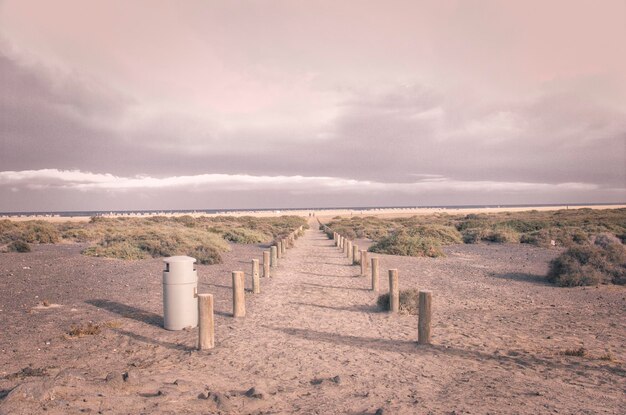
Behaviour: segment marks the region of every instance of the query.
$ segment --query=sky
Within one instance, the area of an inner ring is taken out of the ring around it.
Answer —
[[[626,0],[532,0],[518,1],[456,0],[234,1],[88,0],[0,0],[0,211],[136,210],[145,209],[234,209],[315,207],[626,203]]]

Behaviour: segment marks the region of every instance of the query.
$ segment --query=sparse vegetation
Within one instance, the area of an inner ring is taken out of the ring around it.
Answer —
[[[57,243],[60,239],[60,232],[54,224],[40,220],[34,221],[15,222],[8,220],[0,220],[0,244],[7,244],[16,241],[20,241],[28,243]]]
[[[61,240],[92,244],[83,250],[84,255],[132,260],[150,257],[164,257],[174,255],[188,255],[194,257],[202,264],[213,264],[221,262],[221,253],[229,250],[229,242],[245,244],[268,243],[288,235],[300,226],[308,227],[305,218],[294,216],[286,216],[267,218],[223,216],[211,217],[194,217],[185,215],[177,217],[169,217],[157,216],[145,218],[119,217],[115,218],[93,217],[89,223],[75,223],[69,222],[58,224],[39,221],[14,222],[7,220],[0,221],[0,244],[8,244],[7,250],[26,249],[24,244],[33,243],[55,243]]]
[[[526,243],[542,247],[569,247],[585,245],[598,234],[609,234],[622,241],[626,240],[626,209],[617,209],[595,210],[585,208],[542,212],[536,211],[457,215],[440,214],[384,219],[370,216],[336,217],[327,224],[326,232],[331,239],[333,232],[337,232],[351,239],[358,238],[368,238],[374,242],[370,250],[375,252],[399,255],[422,256],[439,256],[443,254],[441,247],[458,243]]]
[[[416,315],[418,314],[419,306],[419,290],[412,288],[410,289],[400,290],[399,295],[399,312],[403,314]],[[390,302],[389,297],[389,293],[379,295],[377,302],[378,307],[383,311],[389,310]]]

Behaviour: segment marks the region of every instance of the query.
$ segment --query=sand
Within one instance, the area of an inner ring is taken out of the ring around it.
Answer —
[[[418,215],[443,214],[495,213],[506,212],[517,212],[533,210],[544,211],[550,211],[564,209],[580,209],[584,208],[595,209],[611,209],[626,208],[625,204],[607,204],[603,205],[578,205],[546,206],[470,208],[382,208],[360,209],[304,209],[261,211],[252,210],[246,211],[208,213],[166,213],[147,215],[136,213],[104,215],[107,217],[146,217],[159,215],[173,217],[187,215],[195,217],[205,216],[210,217],[225,215],[226,216],[234,216],[277,217],[283,215],[294,215],[304,217],[314,216],[324,221],[336,216],[352,216],[356,215],[386,217],[404,217]],[[87,222],[91,218],[86,216],[70,216],[22,215],[20,216],[0,216],[0,219],[7,219],[15,221],[42,220],[52,222]]]
[[[247,317],[240,319],[231,318],[230,270],[244,270],[249,289],[251,258],[261,258],[264,246],[234,246],[222,265],[198,266],[200,292],[214,293],[216,301],[216,349],[196,352],[197,329],[171,332],[161,328],[161,259],[124,262],[79,256],[81,245],[38,245],[31,254],[0,254],[0,350],[0,414],[157,413],[161,414],[204,413],[409,414],[566,413],[625,413],[626,287],[558,288],[543,282],[548,263],[560,250],[521,245],[463,245],[448,247],[444,258],[412,258],[381,255],[381,291],[387,291],[386,269],[398,267],[401,288],[413,287],[433,290],[432,346],[417,346],[417,316],[393,315],[376,309],[376,294],[369,290],[370,282],[313,226],[283,258],[272,279],[262,279],[262,294],[246,293]],[[74,339],[66,335],[71,326],[90,321],[102,325],[101,333]],[[562,352],[585,348],[585,356],[565,356]],[[369,241],[357,241],[364,248]]]

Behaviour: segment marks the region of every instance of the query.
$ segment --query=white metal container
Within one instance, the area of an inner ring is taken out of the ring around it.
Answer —
[[[166,267],[163,273],[163,300],[164,328],[168,330],[181,330],[187,327],[196,327],[198,323],[198,311],[197,284],[198,280],[196,266],[196,259],[188,256],[173,256],[164,259]]]

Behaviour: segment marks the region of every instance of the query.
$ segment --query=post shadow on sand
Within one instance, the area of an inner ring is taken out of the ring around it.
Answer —
[[[297,272],[300,274],[303,274],[317,276],[323,277],[338,278],[352,278],[363,277],[359,274],[347,275],[341,275],[325,274],[310,272],[302,271]]]
[[[310,303],[300,302],[291,302],[288,304],[295,305],[299,305],[319,308],[331,310],[344,311],[363,313],[370,313],[383,312],[378,306],[374,305],[365,304],[361,304],[350,306],[344,307],[330,306]]]
[[[141,342],[145,343],[159,346],[167,348],[173,350],[184,351],[188,352],[196,350],[197,348],[178,343],[175,343],[159,340],[145,336],[125,330],[119,329],[111,329],[120,334]]]
[[[313,283],[302,283],[302,285],[306,285],[314,287],[323,288],[339,289],[348,290],[365,291],[369,291],[371,290],[367,288],[353,287],[346,287],[330,285],[317,284]]]
[[[284,333],[288,335],[316,342],[324,342],[342,346],[348,346],[388,352],[406,353],[406,354],[439,356],[443,355],[477,361],[493,361],[499,364],[509,364],[525,368],[535,366],[542,366],[552,369],[581,370],[590,370],[602,372],[609,370],[621,376],[626,376],[626,370],[619,367],[605,366],[595,366],[586,362],[570,361],[566,363],[542,358],[530,354],[523,356],[510,356],[499,354],[491,354],[476,350],[464,349],[439,345],[418,345],[416,341],[393,339],[384,339],[337,334],[312,330],[287,327],[279,327],[263,326],[264,328]]]
[[[162,328],[164,323],[161,315],[121,303],[104,299],[93,299],[91,300],[86,300],[85,302],[96,307],[108,310],[123,317],[132,319],[158,327]]]
[[[500,274],[496,273],[492,273],[491,276],[497,278],[517,281],[521,281],[533,283],[539,285],[544,285],[548,286],[552,285],[547,280],[545,275],[540,275],[525,273],[506,273]]]

